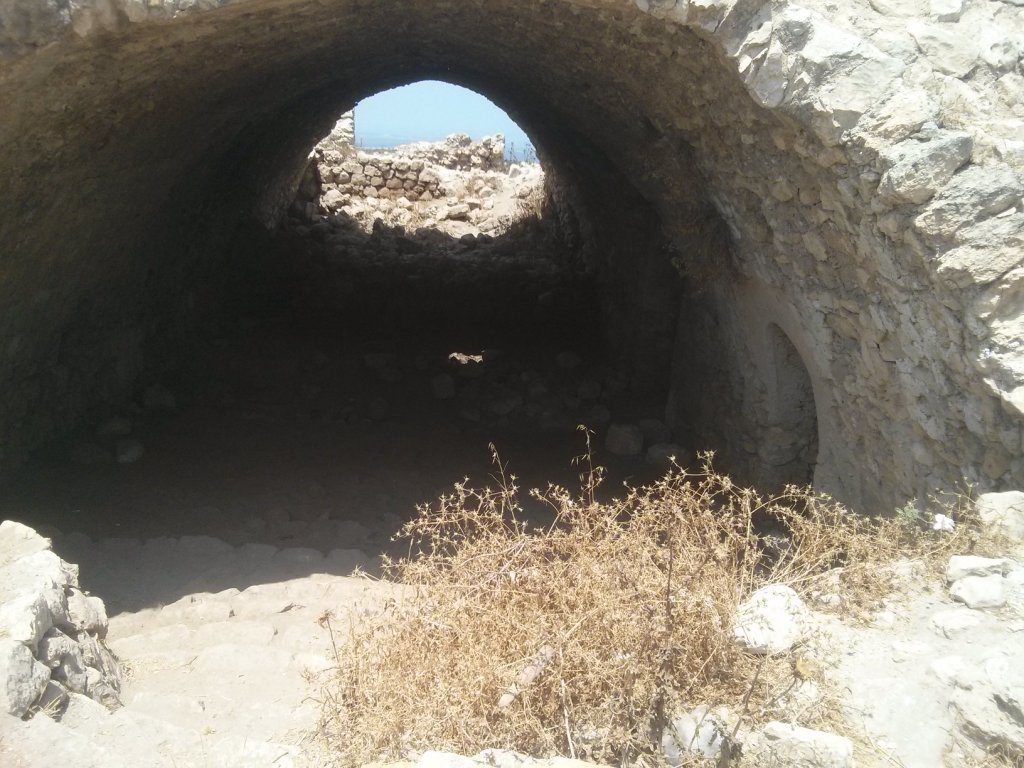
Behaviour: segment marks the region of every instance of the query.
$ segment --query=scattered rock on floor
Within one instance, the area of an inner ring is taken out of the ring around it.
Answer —
[[[1014,568],[1013,562],[1005,558],[992,558],[958,555],[950,558],[947,568],[946,575],[947,581],[952,583],[969,576],[983,576],[994,575],[1005,576]]]
[[[733,629],[736,640],[745,649],[754,654],[768,655],[786,652],[806,637],[810,629],[811,613],[792,587],[780,584],[774,584],[760,589],[739,607]]]
[[[989,493],[979,496],[977,503],[978,513],[983,523],[992,531],[1006,537],[1015,548],[1018,553],[1024,554],[1024,492],[1018,491],[1008,491],[999,493]]]
[[[668,764],[674,768],[690,763],[695,755],[707,758],[716,758],[721,752],[726,736],[726,726],[711,713],[706,705],[702,705],[673,719],[661,738],[662,752]]]
[[[985,676],[975,675],[966,686],[954,691],[951,697],[951,706],[956,714],[958,726],[962,732],[984,751],[998,750],[1012,757],[1024,758],[1024,675],[1017,660],[1012,659],[1007,663],[994,663]]]
[[[956,581],[950,588],[950,594],[957,600],[965,604],[970,608],[999,608],[1005,604],[1005,599],[1002,576],[997,575],[987,576],[967,576]]]
[[[764,768],[854,768],[853,745],[849,739],[833,734],[778,722],[772,722],[765,726],[749,751],[754,765]]]

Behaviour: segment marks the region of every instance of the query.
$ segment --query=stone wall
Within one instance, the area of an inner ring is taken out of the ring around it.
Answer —
[[[403,196],[412,201],[423,199],[428,201],[444,193],[440,189],[440,178],[435,170],[426,165],[423,160],[389,156],[383,154],[373,155],[360,151],[357,156],[338,165],[331,165],[327,157],[318,157],[315,166],[319,184],[328,191],[335,191],[340,194],[355,195],[366,197],[396,197]]]
[[[50,541],[22,524],[6,520],[0,523],[0,712],[20,717],[42,710],[51,713],[60,711],[72,695],[87,696],[112,709],[120,706],[121,671],[118,662],[103,642],[107,629],[107,615],[102,599],[81,592],[78,581],[78,566],[64,562],[51,550]]]
[[[446,0],[398,7],[347,0],[325,6],[310,0],[240,0],[218,4],[85,1],[73,6],[20,0],[5,5],[0,44],[0,169],[0,239],[5,245],[0,283],[1,462],[8,463],[80,417],[87,404],[121,396],[141,382],[140,352],[157,350],[223,268],[225,245],[249,215],[270,222],[291,203],[311,146],[361,97],[394,85],[440,74],[488,94],[535,138],[542,158],[571,189],[562,213],[577,220],[588,262],[604,277],[606,310],[627,345],[674,370],[671,411],[678,427],[755,477],[787,475],[793,410],[776,381],[792,356],[769,342],[768,327],[783,333],[806,369],[818,431],[815,483],[860,508],[881,510],[965,480],[994,491],[1024,485],[1024,276],[1022,8],[1005,1],[852,0],[838,5],[816,0],[555,0]],[[385,58],[376,52],[399,29],[407,45]],[[685,277],[672,284],[668,263]]]

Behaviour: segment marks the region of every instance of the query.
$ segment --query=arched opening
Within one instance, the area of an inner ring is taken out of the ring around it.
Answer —
[[[182,280],[180,325],[157,313],[156,335],[141,342],[128,389],[89,403],[76,428],[47,443],[6,492],[2,503],[33,523],[60,526],[73,506],[75,528],[98,536],[206,534],[233,541],[332,549],[356,546],[372,553],[386,547],[401,520],[464,474],[485,479],[490,472],[490,443],[529,485],[577,482],[571,459],[582,450],[577,424],[596,431],[597,460],[610,467],[614,489],[624,478],[639,483],[661,472],[669,454],[686,461],[665,418],[676,313],[686,281],[672,261],[673,250],[655,208],[601,149],[550,114],[538,121],[535,105],[515,100],[542,164],[515,162],[495,137],[457,135],[437,143],[374,147],[345,116],[318,109],[315,124],[277,130],[295,116],[292,108],[240,133],[209,170],[205,189],[190,175],[175,194],[197,196],[214,209],[200,221],[177,220],[204,275],[182,274],[183,263],[154,262],[145,279],[155,302],[168,302],[165,280]],[[228,231],[228,201],[249,206]],[[354,102],[330,100],[342,112]]]
[[[771,392],[769,399],[769,422],[758,454],[766,467],[765,480],[780,487],[787,485],[803,486],[812,483],[818,456],[818,426],[812,382],[806,367],[791,340],[777,324],[771,322],[766,330],[773,376],[769,380]]]
[[[790,311],[803,350],[811,350],[822,437],[817,472],[827,490],[859,507],[883,509],[966,477],[1009,488],[1024,469],[1008,436],[1020,425],[1013,334],[986,331],[1005,309],[977,318],[978,333],[964,331],[962,283],[980,293],[967,250],[999,240],[983,227],[1011,227],[1020,185],[996,159],[973,153],[997,170],[991,200],[952,220],[941,211],[962,209],[947,184],[971,189],[970,140],[958,137],[948,169],[924,195],[880,180],[904,154],[881,155],[888,146],[957,138],[921,131],[942,112],[929,94],[901,76],[906,63],[850,36],[813,10],[742,3],[676,4],[590,1],[376,4],[355,0],[331,3],[232,2],[215,9],[161,5],[112,14],[89,4],[0,33],[4,62],[0,132],[0,242],[4,243],[0,319],[0,471],[10,477],[40,446],[100,423],[198,359],[193,352],[256,298],[281,297],[271,233],[290,209],[311,149],[358,100],[388,88],[432,78],[467,86],[491,98],[531,135],[546,166],[562,183],[552,215],[591,279],[607,347],[626,371],[629,392],[690,389],[690,411],[669,419],[672,439],[696,448],[726,446],[722,458],[747,466],[760,450],[759,396],[767,386],[749,343],[759,332],[746,313],[742,292],[757,284],[771,300],[766,318]],[[953,329],[934,335],[918,329],[919,318]],[[825,54],[838,38],[848,43],[840,57]]]

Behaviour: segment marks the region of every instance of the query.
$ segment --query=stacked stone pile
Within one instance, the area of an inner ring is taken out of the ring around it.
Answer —
[[[65,562],[52,551],[50,541],[24,525],[11,521],[0,522],[0,712],[20,717],[38,710],[50,712],[59,711],[73,694],[85,695],[112,709],[120,705],[121,674],[117,661],[104,644],[108,623],[104,604],[100,599],[86,594],[79,588],[78,567]]]

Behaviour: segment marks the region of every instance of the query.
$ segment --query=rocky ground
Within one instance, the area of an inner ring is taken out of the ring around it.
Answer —
[[[344,575],[369,562],[363,552],[249,544],[237,546],[206,536],[94,539],[75,532],[54,537],[54,558],[47,542],[25,526],[5,521],[0,531],[4,642],[39,660],[19,665],[6,654],[1,665],[5,713],[0,724],[0,752],[6,765],[30,767],[66,763],[89,766],[308,766],[328,764],[315,736],[322,672],[332,666],[331,629],[339,633],[400,595],[389,584]],[[831,695],[837,695],[842,719],[833,721],[847,737],[778,722],[752,732],[741,731],[746,764],[812,767],[863,765],[964,766],[991,764],[984,750],[1000,747],[1018,753],[1024,746],[1020,658],[1024,650],[1024,568],[1020,560],[956,556],[950,560],[943,585],[909,564],[902,569],[904,589],[866,624],[839,620],[828,594],[807,606],[785,587],[766,588],[740,610],[736,638],[754,653],[783,652],[795,646],[817,662],[788,695],[797,721]],[[70,561],[81,563],[81,586],[107,598],[109,622],[95,596],[89,633],[116,656],[117,693],[96,702],[91,684],[78,691],[63,673],[68,661],[52,664],[44,651],[62,619],[44,609],[33,612],[32,637],[17,634],[27,613],[12,596],[30,597],[58,582],[70,596],[80,594]],[[700,708],[674,721],[678,741],[665,739],[666,758],[677,765],[696,752],[717,759],[736,714]],[[534,762],[563,766],[572,761],[533,761],[500,751],[469,758],[430,752],[414,761],[423,768],[508,767]],[[1003,518],[1021,523],[1024,497],[1004,494],[988,501]],[[49,570],[28,566],[38,561],[57,566]]]

